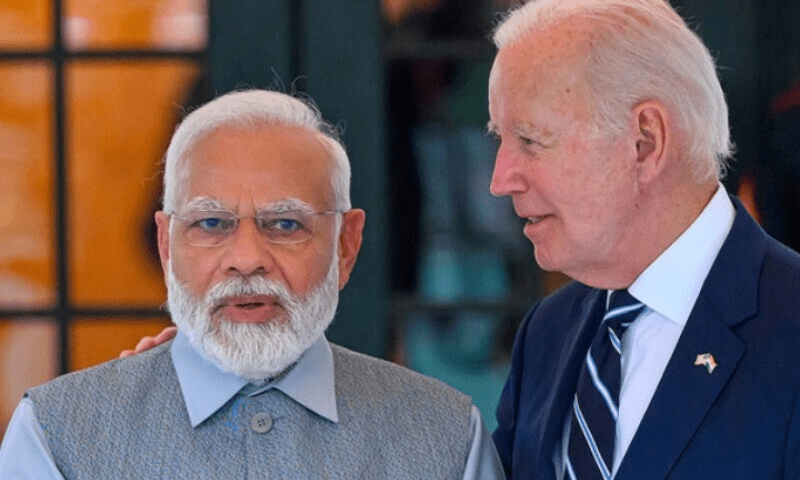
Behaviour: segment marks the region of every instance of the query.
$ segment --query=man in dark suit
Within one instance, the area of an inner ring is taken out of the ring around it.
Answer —
[[[490,130],[501,139],[491,185],[492,194],[510,196],[543,270],[564,272],[575,281],[534,306],[523,321],[514,346],[512,369],[497,411],[499,425],[494,437],[508,476],[521,479],[602,478],[631,479],[800,478],[800,257],[766,235],[752,220],[738,201],[727,196],[720,182],[730,150],[726,103],[708,49],[664,0],[538,0],[512,11],[493,33],[499,50],[491,72],[489,88]]]

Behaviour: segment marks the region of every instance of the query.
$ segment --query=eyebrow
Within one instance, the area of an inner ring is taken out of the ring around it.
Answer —
[[[284,212],[297,210],[308,213],[313,212],[314,208],[308,203],[296,198],[288,198],[263,204],[258,207],[256,211]],[[190,210],[220,210],[233,211],[228,207],[221,201],[212,197],[202,196],[193,199],[187,203],[186,207]]]
[[[530,137],[545,146],[549,146],[553,144],[557,138],[558,135],[530,122],[519,122],[512,126],[511,131],[516,135],[526,137]],[[494,122],[490,120],[487,124],[487,128],[488,132],[499,136],[499,126]]]
[[[261,205],[257,211],[263,211],[267,210],[275,212],[282,212],[299,210],[303,212],[310,213],[314,211],[314,208],[308,203],[295,198],[289,198]]]
[[[187,209],[192,210],[224,210],[226,209],[223,203],[216,199],[209,197],[203,196],[201,197],[197,197],[193,199],[186,204]]]
[[[557,136],[556,134],[548,130],[530,122],[521,122],[513,126],[512,130],[515,134],[523,136],[533,137],[542,144],[548,145],[554,142]]]

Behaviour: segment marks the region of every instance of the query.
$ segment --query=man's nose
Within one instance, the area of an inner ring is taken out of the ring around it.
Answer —
[[[227,250],[224,259],[224,269],[228,272],[245,276],[262,273],[267,273],[273,270],[275,263],[270,244],[257,228],[255,221],[251,218],[244,218],[239,220],[238,226],[225,246]]]
[[[495,196],[505,196],[520,192],[525,190],[526,186],[524,179],[520,171],[520,163],[513,153],[501,143],[496,155],[494,168],[490,185],[490,193]]]

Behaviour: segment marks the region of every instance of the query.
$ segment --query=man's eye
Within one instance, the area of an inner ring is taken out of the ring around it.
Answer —
[[[203,218],[195,222],[192,226],[205,230],[227,230],[232,228],[232,222],[221,218],[215,217],[206,217],[208,218]]]
[[[265,229],[285,233],[289,233],[305,229],[305,226],[299,221],[295,219],[289,218],[278,218],[268,222],[264,225]]]

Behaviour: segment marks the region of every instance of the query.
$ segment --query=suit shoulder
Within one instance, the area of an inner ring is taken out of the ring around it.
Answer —
[[[769,245],[765,260],[765,272],[782,271],[784,275],[793,275],[795,278],[800,277],[800,254],[777,241],[773,240]]]
[[[340,423],[377,426],[384,431],[400,431],[418,445],[426,445],[426,452],[436,456],[442,455],[441,450],[458,452],[459,458],[466,458],[472,439],[472,402],[470,397],[438,380],[386,361],[365,355],[331,344],[334,360],[336,397]]]
[[[336,382],[348,388],[369,388],[374,394],[378,391],[390,395],[400,394],[405,395],[412,395],[422,401],[430,400],[435,398],[444,399],[450,403],[456,403],[463,406],[471,405],[471,397],[451,387],[439,380],[413,371],[405,367],[390,362],[353,351],[335,344],[331,344],[334,359]]]
[[[50,381],[32,388],[25,394],[36,403],[49,400],[57,402],[61,399],[87,396],[92,395],[103,396],[110,392],[120,393],[128,391],[136,391],[139,387],[139,380],[146,377],[140,373],[145,372],[154,375],[162,375],[165,369],[173,368],[170,355],[169,342],[143,353],[122,359],[116,359],[82,370],[60,376]]]
[[[796,318],[800,318],[800,274],[800,255],[776,241],[772,241],[765,256],[761,271],[760,286],[760,306],[769,308],[776,307],[783,309]]]
[[[530,309],[525,318],[529,320],[541,318],[545,317],[549,319],[553,315],[557,315],[564,318],[578,319],[582,316],[579,313],[585,306],[586,299],[590,296],[596,294],[598,290],[575,281],[568,283],[549,295],[542,299]]]

